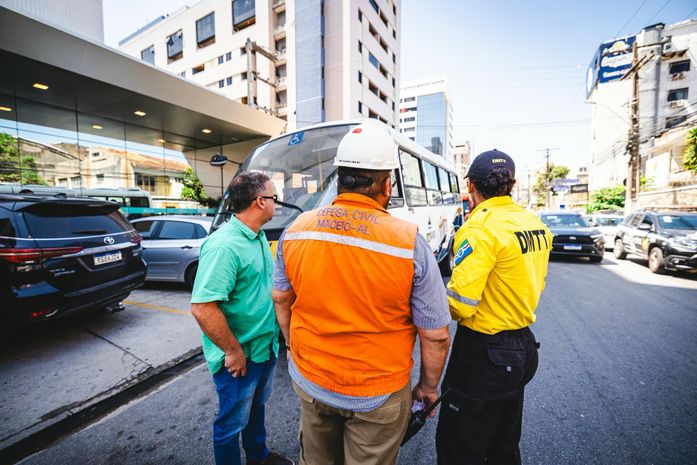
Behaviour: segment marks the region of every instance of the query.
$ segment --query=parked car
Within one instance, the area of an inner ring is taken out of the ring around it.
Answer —
[[[604,241],[603,234],[597,229],[589,226],[585,219],[578,213],[567,211],[562,211],[558,212],[544,212],[540,214],[540,219],[550,230],[554,234],[551,255],[588,257],[593,262],[602,262],[604,251]]]
[[[634,254],[647,259],[649,268],[653,273],[660,273],[666,270],[683,270],[697,273],[697,214],[673,211],[669,212],[639,211],[627,217],[625,221],[619,226],[615,239],[614,255],[619,259],[624,259],[629,254]]]
[[[612,250],[614,247],[614,240],[616,236],[617,227],[621,224],[624,218],[622,215],[612,214],[607,214],[595,213],[590,216],[589,225],[598,229],[603,233],[605,244],[605,249]]]
[[[192,289],[197,270],[199,253],[201,246],[209,231],[212,221],[211,217],[193,216],[169,215],[137,219],[131,222],[143,238],[143,251],[144,259],[148,265],[147,281],[161,281],[182,282]]]
[[[85,198],[72,198],[65,195],[0,194],[0,320],[10,323],[20,323],[51,319],[76,310],[91,308],[123,309],[120,303],[130,292],[143,284],[147,268],[141,257],[141,238],[119,211],[119,205],[111,202]]]

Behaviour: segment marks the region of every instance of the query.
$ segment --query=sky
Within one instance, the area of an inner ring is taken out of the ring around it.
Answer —
[[[591,125],[591,106],[585,103],[585,79],[587,67],[600,43],[618,37],[635,34],[645,26],[659,22],[670,24],[690,18],[697,19],[697,3],[693,0],[486,0],[401,0],[401,81],[444,75],[448,77],[448,91],[454,114],[454,140],[456,144],[469,141],[475,154],[494,148],[504,151],[515,159],[519,172],[541,166],[545,155],[544,149],[551,148],[551,161],[571,167],[586,166],[590,159]],[[195,4],[197,0],[104,0],[105,44],[117,48],[119,40],[160,15],[173,12],[182,6]]]

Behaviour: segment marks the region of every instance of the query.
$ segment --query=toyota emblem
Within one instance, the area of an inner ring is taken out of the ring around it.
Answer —
[[[103,240],[105,244],[110,245],[114,244],[115,242],[114,238],[110,236],[105,236]]]
[[[575,241],[577,239],[576,236],[570,236],[569,239],[573,241]]]

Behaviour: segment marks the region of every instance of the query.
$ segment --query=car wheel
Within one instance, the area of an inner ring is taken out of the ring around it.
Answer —
[[[451,245],[448,250],[447,256],[442,259],[439,263],[439,268],[442,276],[450,276],[454,267],[454,254]]]
[[[627,255],[627,253],[624,247],[622,240],[620,238],[616,238],[618,239],[615,239],[613,252],[614,256],[618,259],[625,259]]]
[[[185,283],[187,288],[191,290],[193,287],[197,271],[198,266],[197,262],[189,267],[185,274]]]
[[[654,247],[649,253],[648,261],[648,265],[651,272],[660,274],[664,272],[665,269],[663,263],[663,253],[660,247]]]
[[[603,260],[603,256],[591,256],[590,258],[589,256],[590,262],[595,263],[599,263]]]

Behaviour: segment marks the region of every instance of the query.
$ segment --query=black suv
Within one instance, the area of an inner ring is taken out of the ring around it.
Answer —
[[[103,308],[118,309],[122,300],[134,289],[142,285],[146,274],[146,266],[141,257],[141,238],[120,212],[118,204],[86,198],[69,198],[64,195],[0,194],[0,303],[0,321],[8,323],[22,323],[53,318],[74,310],[89,308]]]
[[[667,212],[641,211],[628,216],[617,229],[614,248],[614,255],[619,259],[624,259],[629,254],[635,254],[648,259],[648,265],[650,270],[655,273],[660,273],[665,270],[681,270],[697,272],[697,214],[671,211]]]

